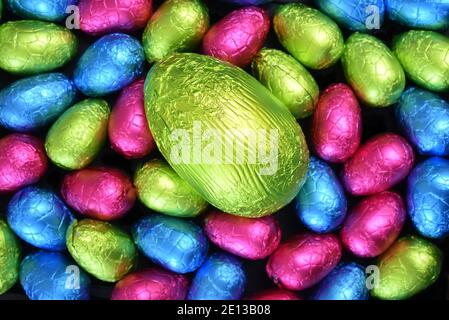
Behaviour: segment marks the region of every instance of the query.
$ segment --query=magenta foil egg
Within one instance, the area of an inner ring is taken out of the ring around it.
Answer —
[[[356,97],[351,88],[344,84],[340,83],[329,86],[320,96],[318,104],[313,115],[312,130],[312,145],[319,157],[329,162],[336,163],[344,162],[355,153],[360,144],[362,129],[362,125],[361,110]]]
[[[0,139],[0,193],[12,192],[17,190],[24,186],[36,183],[44,174],[47,168],[48,162],[44,147],[43,141],[36,137],[25,134],[10,134]]]
[[[149,128],[144,109],[144,95],[143,90],[144,84],[144,80],[139,80],[126,88],[122,91],[112,111],[109,121],[108,131],[109,133],[109,139],[114,150],[127,158],[141,158],[149,154],[155,147],[155,143]]]
[[[370,196],[360,201],[351,211],[341,230],[341,239],[344,247],[355,255],[361,257],[375,257],[381,254],[389,248],[398,237],[403,226],[406,217],[406,213],[404,203],[402,199],[397,193],[386,191],[384,192]]]
[[[273,288],[275,289],[269,289],[253,294],[246,299],[248,300],[302,300],[302,299],[297,293],[290,291],[278,288]]]
[[[267,13],[264,9],[252,6],[233,11],[210,28],[203,39],[202,50],[203,53],[228,62],[240,67],[247,66],[262,47],[268,34],[270,26],[270,19]]]
[[[124,173],[118,169],[101,167],[97,168],[86,168],[66,175],[62,183],[61,192],[62,196],[68,205],[81,214],[91,218],[108,221],[120,218],[128,212],[132,207],[136,199],[136,193],[130,178]]]
[[[309,288],[316,284],[320,281],[333,270],[341,259],[342,251],[341,245],[337,237],[332,234],[326,234],[322,235],[306,233],[294,237],[279,246],[277,250],[271,255],[267,263],[266,268],[267,274],[279,287],[291,290],[301,290]]]
[[[344,165],[342,176],[343,183],[347,191],[354,195],[369,195],[384,191],[390,188],[405,178],[413,167],[414,159],[414,154],[412,148],[406,140],[399,135],[388,133],[380,134],[370,139],[357,150],[353,157],[348,160]]]
[[[205,218],[205,231],[208,238],[216,245],[222,249],[244,258],[254,260],[263,259],[270,255],[279,245],[281,238],[281,230],[279,224],[274,216],[268,216],[260,218],[246,218],[215,211],[213,211]]]

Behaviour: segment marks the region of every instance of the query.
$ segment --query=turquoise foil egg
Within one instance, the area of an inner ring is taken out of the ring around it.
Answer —
[[[18,16],[29,19],[34,19],[48,21],[61,21],[67,16],[69,7],[78,3],[78,0],[6,0],[6,4],[13,13]]]

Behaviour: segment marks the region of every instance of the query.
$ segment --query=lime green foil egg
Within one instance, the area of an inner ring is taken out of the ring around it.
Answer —
[[[55,165],[67,170],[75,170],[84,168],[92,162],[104,144],[107,136],[108,121],[110,113],[110,109],[106,101],[99,99],[86,99],[76,104],[66,111],[52,126],[48,132],[45,143],[45,148],[48,156]]]
[[[405,74],[398,60],[390,50],[390,49],[374,36],[360,33],[355,33],[347,39],[345,50],[342,57],[342,63],[345,76],[348,82],[354,90],[359,99],[366,104],[373,107],[386,107],[391,105],[398,101],[405,87]]]
[[[439,33],[431,31],[420,31],[412,30],[399,35],[395,40],[393,46],[393,50],[401,63],[407,75],[412,81],[425,88],[432,91],[442,92],[449,90],[449,37],[443,35]]]
[[[409,298],[425,289],[434,283],[438,277],[440,273],[442,262],[442,253],[435,245],[428,241],[414,236],[408,236],[400,239],[392,246],[380,257],[378,265],[379,269],[379,282],[370,293],[376,298],[388,300],[399,300]]]
[[[4,220],[0,220],[0,294],[2,294],[9,290],[16,282],[18,278],[20,259],[20,248],[18,240],[10,228]]]
[[[254,59],[252,63],[252,69],[254,76],[288,107],[290,111],[297,119],[306,117],[312,114],[318,101],[319,95],[319,88],[315,80],[305,67],[300,64],[295,58],[279,50],[263,48]]]
[[[0,26],[0,68],[12,74],[27,75],[47,72],[59,68],[74,58],[78,48],[78,41],[74,34],[67,29],[54,23],[31,20],[22,20],[18,21],[12,21],[5,23]]]
[[[106,222],[88,219],[78,221],[74,221],[68,229],[66,242],[68,250],[73,258],[82,268],[95,277],[106,282],[114,282],[123,278],[127,273],[133,269],[137,262],[137,250],[130,236],[119,228],[111,224]]]

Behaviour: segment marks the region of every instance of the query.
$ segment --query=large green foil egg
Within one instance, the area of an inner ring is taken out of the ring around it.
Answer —
[[[145,85],[145,107],[149,125],[160,151],[178,175],[191,185],[204,199],[222,211],[246,217],[258,217],[268,215],[280,209],[293,199],[302,185],[308,164],[309,154],[302,130],[287,108],[262,85],[254,78],[241,69],[211,57],[190,53],[172,55],[153,66],[147,77]]]
[[[62,66],[74,58],[78,48],[78,40],[72,32],[65,28],[54,23],[31,20],[22,20],[18,21],[12,21],[5,23],[0,26],[0,68],[12,74],[28,75],[51,71]]]
[[[405,74],[398,60],[388,47],[375,37],[373,36],[361,33],[355,33],[347,39],[345,50],[342,57],[342,63],[345,75],[348,82],[354,90],[357,96],[366,104],[373,107],[384,107],[389,106],[398,101],[405,87]]]
[[[19,271],[20,257],[20,249],[19,242],[13,232],[4,220],[0,220],[0,295],[4,293],[10,289],[16,282],[18,278]]]

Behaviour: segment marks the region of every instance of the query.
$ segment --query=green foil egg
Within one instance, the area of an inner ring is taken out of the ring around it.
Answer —
[[[125,232],[109,223],[101,221],[88,219],[78,221],[74,221],[67,231],[67,237],[66,241],[68,250],[76,262],[86,271],[102,281],[111,282],[117,281],[124,277],[127,273],[133,269],[137,262],[137,251],[131,237]]]
[[[287,108],[254,78],[241,69],[211,57],[191,53],[173,54],[153,66],[147,77],[145,85],[145,108],[151,131],[162,154],[179,176],[187,182],[207,201],[222,211],[245,217],[258,217],[272,214],[290,202],[298,192],[303,183],[308,164],[309,154],[302,130]]]
[[[355,33],[348,38],[346,43],[346,47],[342,57],[342,64],[345,75],[348,82],[354,90],[359,99],[369,106],[376,107],[384,107],[389,106],[398,101],[405,87],[405,74],[398,60],[385,44],[373,36],[361,33]]]
[[[394,244],[380,257],[378,265],[379,269],[379,282],[371,292],[372,296],[380,299],[391,300],[399,300],[409,298],[430,286],[435,282],[440,273],[442,262],[442,253],[435,245],[428,241],[414,236],[408,236],[400,239]]]
[[[110,110],[107,102],[100,99],[86,99],[76,104],[66,111],[52,126],[48,132],[45,143],[45,148],[48,156],[55,165],[67,170],[75,170],[83,168],[91,163],[102,147],[106,139]]]
[[[412,30],[399,35],[395,40],[393,46],[393,50],[403,67],[408,77],[417,84],[429,90],[440,92],[445,91],[449,89],[449,37],[443,35],[439,33],[431,31],[420,31]]]
[[[0,220],[0,295],[4,293],[10,289],[16,282],[18,278],[20,259],[20,249],[19,242],[14,234],[10,228],[4,220]]]
[[[342,33],[336,23],[316,9],[312,8],[300,3],[282,4],[276,9],[273,20],[274,29],[281,44],[298,60],[307,67],[313,69],[324,69],[329,67],[336,63],[340,58],[344,49],[344,41]]]
[[[135,174],[134,181],[137,191],[139,200],[146,206],[151,209],[169,215],[179,217],[194,217],[200,214],[208,205],[206,201],[186,182],[164,161],[157,159],[153,159],[146,163],[137,170]]]
[[[18,21],[12,21],[5,23],[0,26],[0,68],[12,74],[28,75],[51,71],[62,66],[74,58],[78,48],[78,41],[74,34],[67,29],[54,23],[31,20],[22,20]]]
[[[278,98],[287,106],[290,111],[297,119],[306,117],[312,114],[318,101],[319,95],[319,88],[313,77],[304,66],[291,56],[279,50],[263,48],[254,59],[252,63],[252,69],[254,76]]]
[[[188,51],[194,49],[200,42],[209,27],[209,16],[207,7],[203,4],[201,0],[166,0],[153,15],[149,21],[143,33],[143,44],[147,60],[151,63],[158,61],[172,53]]]

